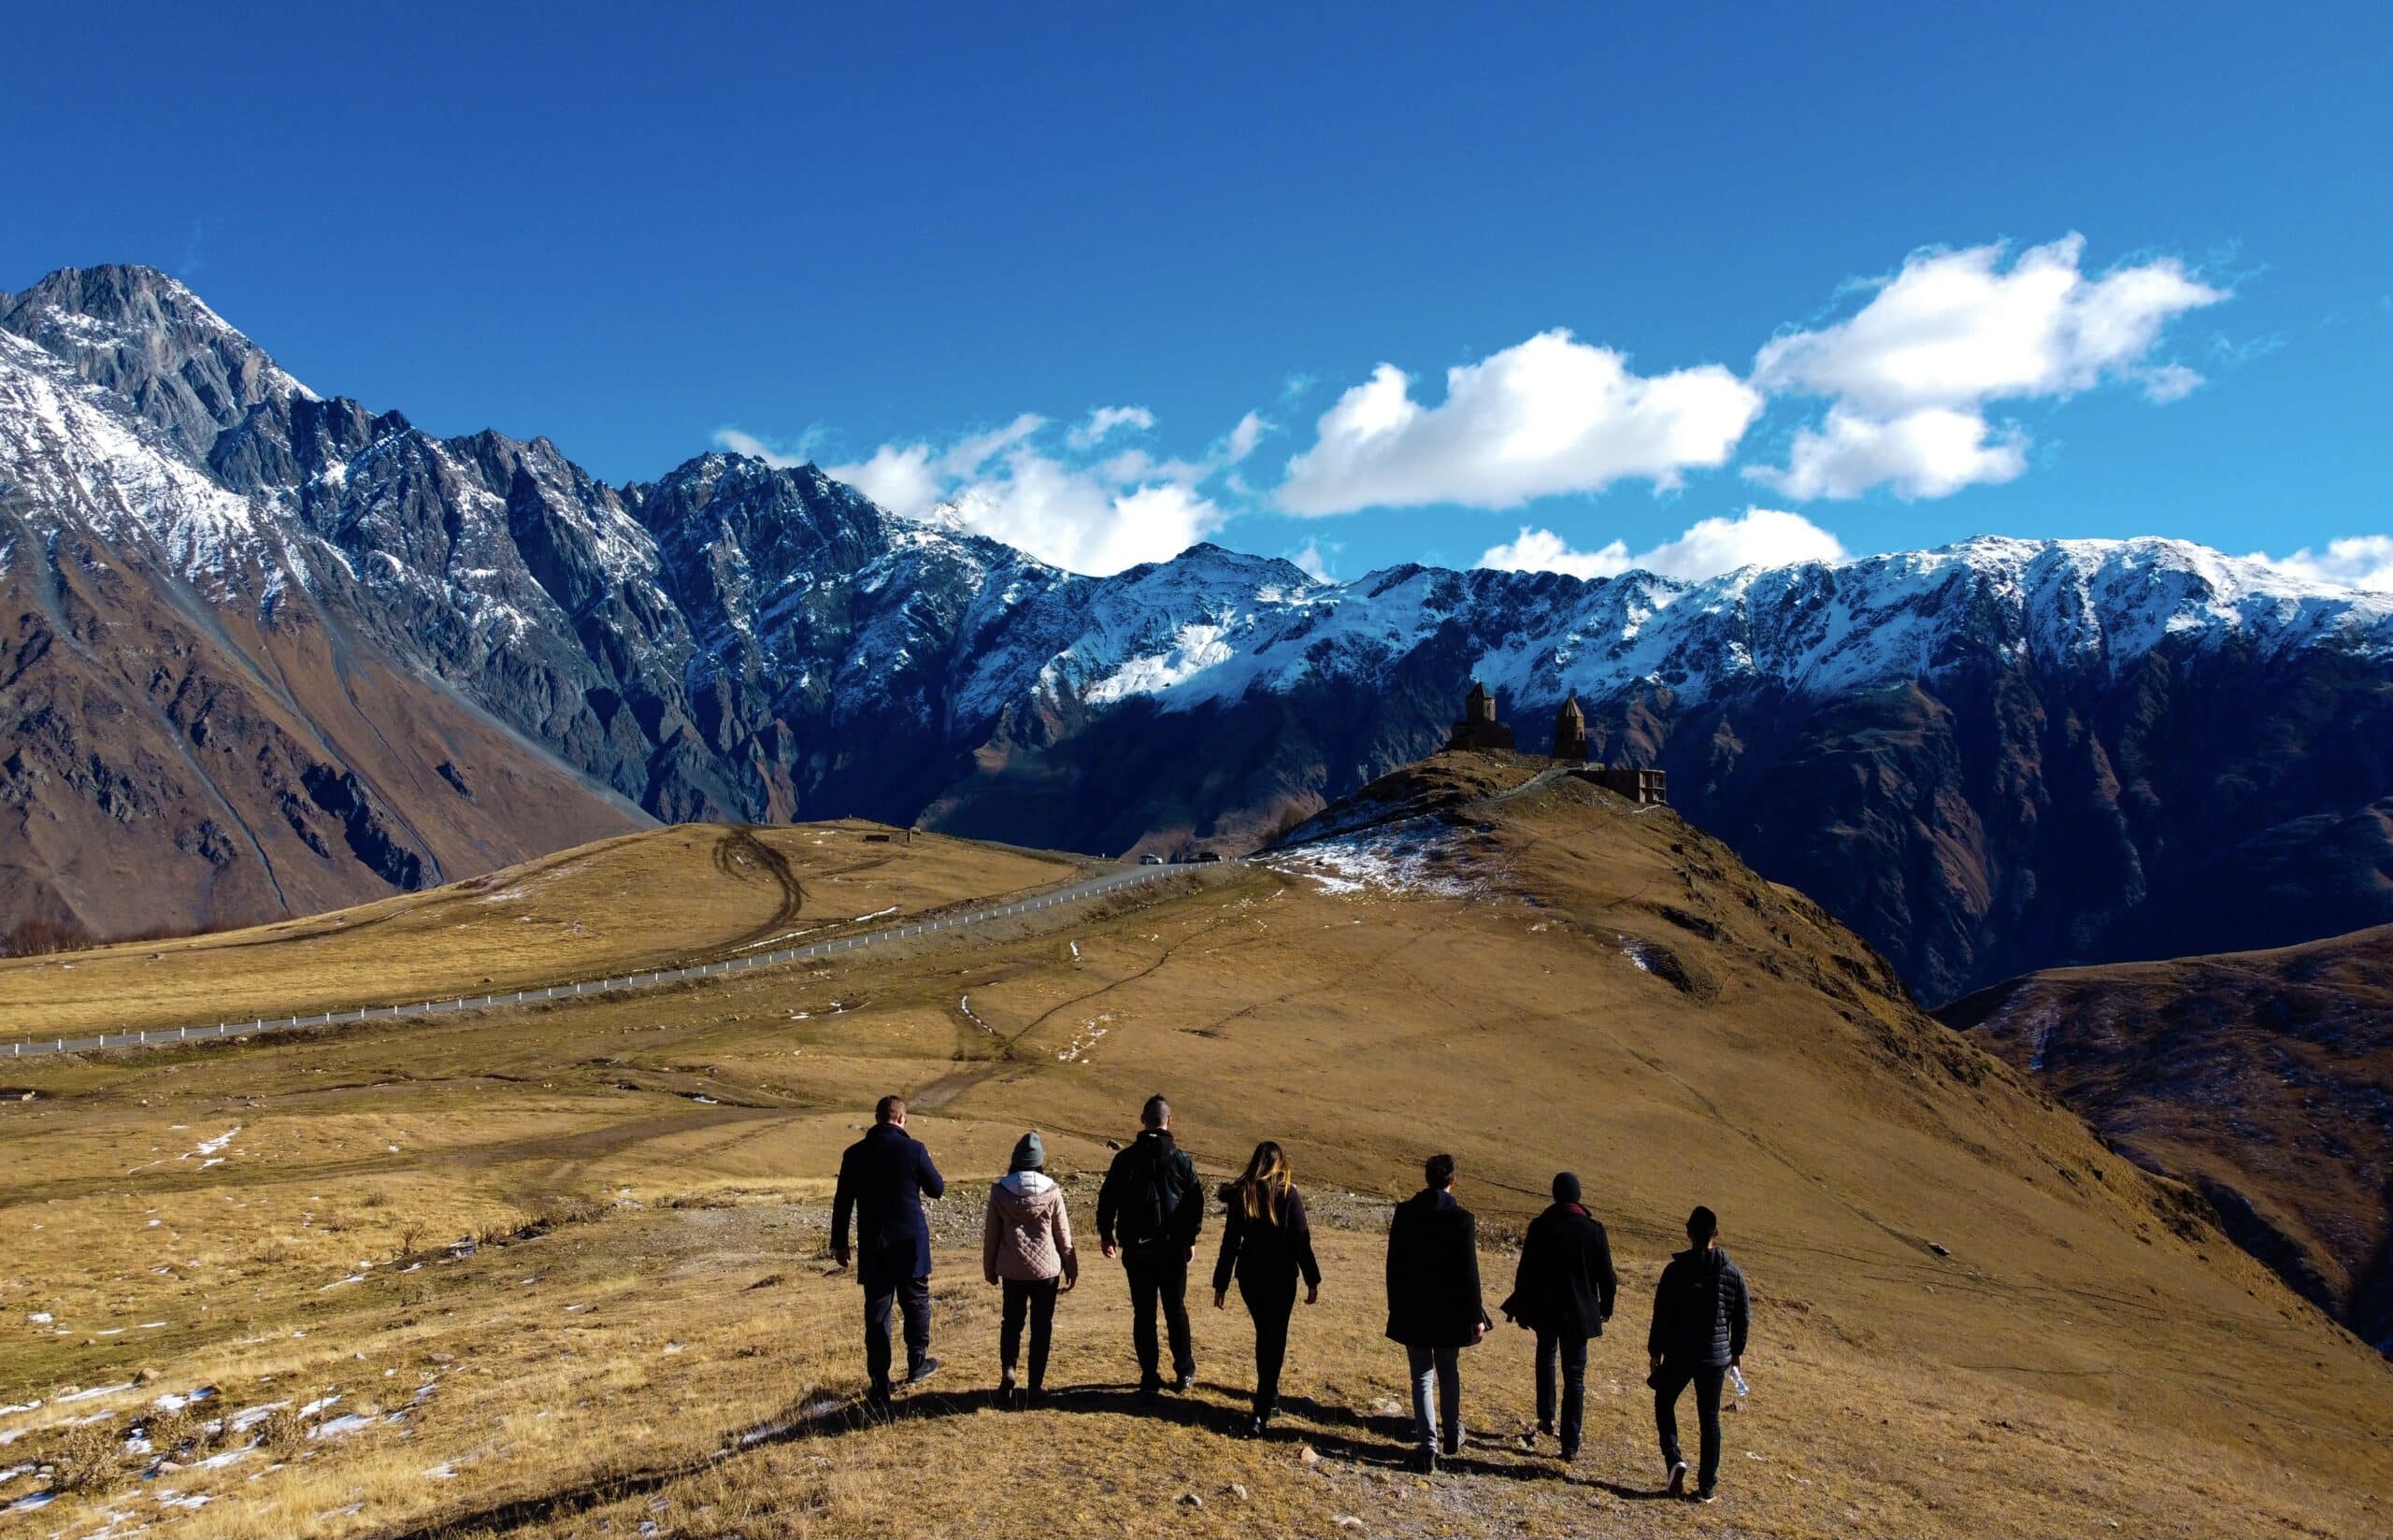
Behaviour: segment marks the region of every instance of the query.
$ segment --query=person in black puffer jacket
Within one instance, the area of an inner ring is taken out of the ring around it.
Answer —
[[[1581,1445],[1588,1339],[1599,1336],[1613,1309],[1618,1286],[1604,1226],[1581,1204],[1581,1183],[1575,1175],[1565,1171],[1552,1180],[1553,1205],[1529,1224],[1517,1267],[1513,1292],[1500,1309],[1507,1318],[1535,1333],[1539,1433],[1555,1435],[1558,1410],[1560,1459],[1574,1462]]]
[[[1728,1369],[1741,1367],[1747,1338],[1749,1305],[1746,1279],[1718,1244],[1718,1219],[1708,1207],[1698,1206],[1686,1223],[1691,1248],[1672,1256],[1658,1283],[1648,1345],[1657,1429],[1672,1496],[1684,1495],[1687,1467],[1677,1437],[1676,1402],[1690,1383],[1696,1390],[1700,1426],[1700,1461],[1697,1501],[1713,1500],[1721,1450],[1720,1408],[1723,1382]]]

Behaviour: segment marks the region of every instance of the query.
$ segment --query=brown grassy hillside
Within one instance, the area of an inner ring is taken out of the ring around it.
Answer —
[[[244,930],[161,943],[133,943],[59,956],[0,961],[0,1038],[175,1026],[507,991],[725,957],[797,939],[817,940],[945,908],[969,898],[1000,896],[1065,882],[1087,863],[1067,855],[1049,859],[999,848],[849,820],[791,828],[682,824],[581,847],[442,888],[346,910]]]
[[[0,1406],[8,1465],[64,1461],[89,1483],[38,1511],[43,1530],[85,1534],[112,1513],[164,1535],[660,1534],[712,1536],[1157,1534],[2379,1534],[2393,1489],[2393,1374],[1999,1061],[1915,1011],[1882,962],[1801,897],[1761,881],[1683,821],[1568,780],[1503,801],[1526,762],[1444,755],[1378,791],[1404,820],[1004,934],[941,936],[844,962],[455,1020],[14,1070],[35,1100],[0,1104],[18,1181],[0,1202],[19,1266],[0,1282]],[[1135,1414],[1120,1275],[1095,1256],[1062,1310],[1053,1408],[1003,1415],[972,1393],[994,1379],[995,1297],[976,1275],[979,1197],[1022,1128],[1041,1127],[1084,1228],[1107,1148],[1154,1089],[1175,1096],[1183,1137],[1209,1174],[1226,1174],[1262,1135],[1285,1141],[1324,1216],[1325,1301],[1297,1319],[1283,1439],[1234,1437],[1249,1339],[1239,1316],[1199,1316],[1200,1390],[1147,1421]],[[1498,1300],[1507,1242],[1567,1164],[1612,1228],[1626,1283],[1621,1319],[1595,1350],[1587,1453],[1568,1475],[1510,1443],[1527,1416],[1527,1338],[1506,1327],[1465,1362],[1473,1446],[1454,1474],[1426,1483],[1394,1469],[1402,1354],[1380,1338],[1380,1217],[1435,1148],[1457,1154]],[[938,1211],[940,1380],[890,1428],[856,1424],[855,1291],[823,1258],[830,1172],[876,1093],[903,1090],[953,1191]],[[1638,1353],[1653,1279],[1694,1202],[1712,1203],[1757,1291],[1751,1399],[1732,1417],[1724,1503],[1694,1514],[1661,1502]],[[233,1432],[167,1428],[179,1467],[140,1482],[142,1456],[93,1457],[67,1419],[101,1414],[112,1440],[157,1394],[209,1386],[228,1409],[341,1401]],[[39,1469],[12,1474],[0,1503],[43,1489]]]
[[[2211,1200],[2232,1234],[2296,1288],[2384,1349],[2393,1344],[2393,927],[2380,927],[2301,946],[2170,962],[2057,970],[2026,977],[1962,1000],[1939,1014],[2027,1070],[2138,1162],[2194,1184]]]

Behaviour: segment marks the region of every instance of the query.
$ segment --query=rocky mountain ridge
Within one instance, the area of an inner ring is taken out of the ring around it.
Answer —
[[[1380,772],[1437,747],[1467,679],[1484,677],[1532,746],[1566,695],[1585,706],[1599,753],[1671,769],[1677,803],[1772,876],[1813,891],[1938,998],[2032,965],[2231,941],[2249,946],[2393,917],[2393,599],[2317,585],[2178,541],[1971,541],[1942,549],[1734,574],[1702,583],[1398,566],[1342,584],[1211,546],[1104,578],[1068,574],[941,518],[898,519],[814,468],[703,454],[650,483],[606,487],[541,439],[429,436],[399,415],[310,392],[174,280],[142,268],[59,273],[0,307],[0,495],[27,532],[10,572],[62,529],[136,535],[180,584],[274,634],[304,597],[394,672],[492,719],[543,755],[658,818],[772,820],[852,813],[1114,855],[1205,844],[1251,848]],[[2226,869],[2239,875],[2230,903],[2197,905],[2188,891]]]

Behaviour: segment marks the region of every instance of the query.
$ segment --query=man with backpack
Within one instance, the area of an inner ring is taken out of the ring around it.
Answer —
[[[1185,1391],[1194,1386],[1196,1368],[1185,1297],[1187,1272],[1204,1219],[1205,1201],[1191,1159],[1176,1147],[1171,1131],[1172,1112],[1164,1096],[1151,1096],[1142,1109],[1142,1130],[1134,1142],[1117,1154],[1101,1187],[1097,1205],[1097,1225],[1104,1256],[1122,1258],[1132,1297],[1135,1344],[1141,1371],[1140,1394],[1150,1398],[1162,1389],[1156,1316],[1159,1305],[1168,1330],[1177,1390]]]
[[[1722,1442],[1720,1413],[1724,1376],[1741,1365],[1748,1333],[1749,1302],[1745,1277],[1719,1246],[1717,1217],[1707,1206],[1697,1206],[1686,1222],[1690,1248],[1672,1257],[1659,1279],[1648,1346],[1657,1428],[1671,1496],[1684,1496],[1687,1469],[1677,1436],[1676,1402],[1689,1384],[1695,1388],[1700,1428],[1700,1459],[1696,1501],[1713,1502]]]

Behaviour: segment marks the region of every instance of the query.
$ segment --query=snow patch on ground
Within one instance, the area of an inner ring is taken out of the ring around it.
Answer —
[[[1417,819],[1340,835],[1256,858],[1256,863],[1308,878],[1325,892],[1344,896],[1382,892],[1463,899],[1484,890],[1458,869],[1459,845],[1448,829],[1426,819]]]

